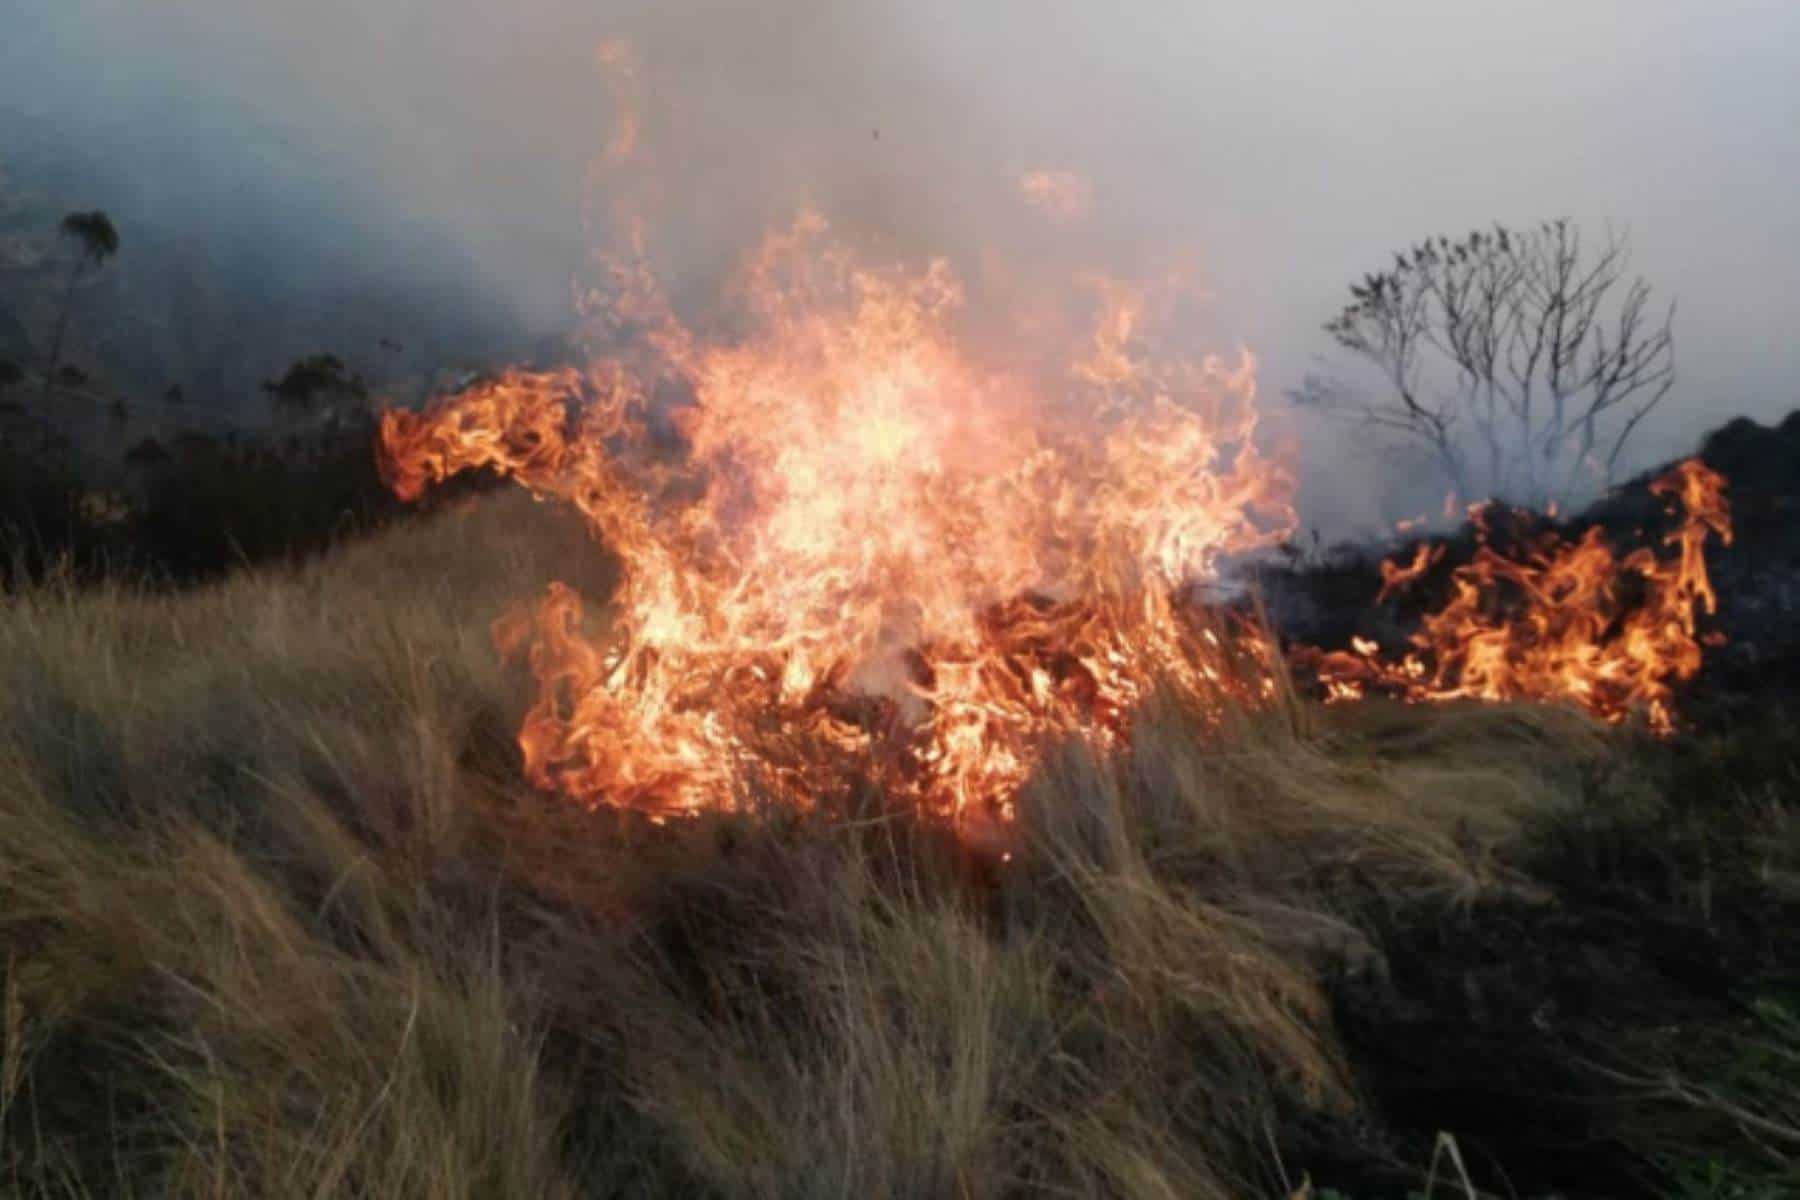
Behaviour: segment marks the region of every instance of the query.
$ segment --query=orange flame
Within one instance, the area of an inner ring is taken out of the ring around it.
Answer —
[[[1118,284],[1105,288],[1093,338],[1056,385],[984,363],[952,333],[962,291],[942,261],[915,272],[862,266],[810,213],[767,240],[742,271],[743,334],[712,342],[677,323],[636,271],[621,272],[645,363],[601,360],[584,370],[511,373],[415,412],[385,413],[379,435],[383,476],[402,498],[460,471],[488,466],[579,509],[625,567],[605,630],[587,632],[580,598],[563,585],[495,630],[504,650],[527,648],[539,691],[520,738],[530,779],[578,798],[659,812],[736,804],[749,787],[802,804],[877,775],[939,813],[1002,809],[1047,735],[1123,738],[1131,708],[1159,681],[1218,689],[1233,675],[1219,637],[1200,629],[1182,590],[1211,577],[1221,556],[1274,542],[1293,528],[1289,476],[1255,450],[1254,362],[1158,360],[1147,353],[1147,296]],[[686,453],[672,456],[650,434],[653,388],[673,379],[691,398],[671,412]]]
[[[1425,617],[1409,652],[1396,661],[1382,659],[1376,644],[1357,638],[1352,650],[1302,656],[1315,663],[1329,700],[1357,699],[1371,686],[1417,702],[1457,699],[1567,701],[1610,723],[1642,711],[1652,731],[1673,732],[1672,685],[1699,672],[1702,646],[1696,635],[1696,607],[1713,613],[1717,600],[1706,569],[1702,548],[1709,535],[1732,540],[1723,478],[1697,460],[1686,460],[1649,485],[1653,493],[1667,499],[1680,524],[1663,541],[1679,550],[1673,558],[1660,558],[1645,547],[1619,558],[1595,526],[1572,543],[1546,532],[1521,559],[1506,558],[1484,544],[1471,562],[1451,573],[1452,597],[1440,610]],[[1444,553],[1421,544],[1410,564],[1382,563],[1382,598],[1420,578]],[[1510,594],[1518,603],[1504,606],[1497,599]],[[1473,510],[1479,529],[1486,509]]]
[[[529,780],[577,799],[664,815],[772,798],[805,808],[871,785],[961,822],[1004,816],[1048,739],[1075,736],[1109,747],[1129,740],[1131,713],[1154,688],[1173,687],[1201,714],[1275,694],[1282,668],[1270,639],[1256,627],[1225,628],[1193,601],[1226,556],[1281,542],[1296,525],[1289,472],[1257,451],[1254,361],[1159,353],[1156,290],[1090,278],[1100,302],[1084,338],[1069,339],[1029,301],[1037,346],[985,354],[958,332],[963,288],[942,260],[911,268],[865,265],[811,212],[768,236],[740,268],[731,320],[696,330],[677,316],[649,265],[642,214],[660,194],[611,177],[645,153],[640,68],[627,43],[599,48],[619,126],[596,165],[584,220],[618,250],[576,300],[598,351],[583,368],[508,372],[414,411],[384,413],[377,447],[384,481],[404,499],[464,470],[490,469],[578,510],[622,565],[621,582],[601,614],[563,583],[494,623],[496,646],[527,659],[537,690],[518,737]],[[1347,699],[1375,684],[1414,698],[1568,696],[1609,720],[1640,704],[1666,729],[1669,682],[1697,668],[1691,602],[1713,603],[1701,551],[1708,530],[1728,537],[1718,476],[1687,463],[1657,487],[1687,506],[1676,564],[1641,551],[1616,562],[1597,534],[1514,563],[1487,551],[1455,574],[1456,598],[1424,625],[1414,654],[1387,664],[1374,643],[1315,657],[1329,698]],[[1020,180],[1026,199],[1057,220],[1078,217],[1092,193],[1080,177],[1038,171]],[[1410,565],[1383,564],[1383,596],[1422,577],[1443,553],[1421,546]],[[1527,597],[1525,615],[1502,620],[1483,599],[1500,582]],[[1641,576],[1647,601],[1626,613],[1618,583]]]
[[[1394,592],[1404,589],[1423,575],[1442,558],[1444,551],[1442,546],[1434,548],[1422,542],[1417,548],[1413,560],[1405,566],[1399,566],[1392,560],[1383,561],[1379,566],[1382,586],[1378,595],[1378,600],[1384,600]]]

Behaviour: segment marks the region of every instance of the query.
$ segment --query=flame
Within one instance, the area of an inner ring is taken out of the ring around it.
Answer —
[[[1062,296],[1028,295],[1013,346],[984,347],[963,331],[964,290],[949,263],[868,264],[810,211],[768,234],[742,263],[719,316],[700,328],[679,317],[649,263],[644,213],[679,193],[619,177],[646,154],[641,69],[629,44],[609,41],[597,50],[619,126],[592,171],[583,221],[612,248],[577,301],[593,352],[582,367],[508,371],[414,411],[383,413],[377,451],[387,486],[409,500],[456,473],[487,468],[578,511],[621,565],[621,584],[599,611],[561,582],[494,622],[498,650],[526,660],[537,689],[518,736],[528,780],[581,802],[635,808],[655,818],[770,799],[806,808],[873,786],[970,829],[1001,819],[1049,740],[1078,736],[1106,748],[1129,741],[1132,713],[1154,689],[1172,688],[1201,716],[1277,695],[1284,666],[1271,638],[1254,622],[1232,622],[1198,601],[1225,557],[1279,543],[1296,527],[1290,472],[1258,451],[1254,359],[1171,355],[1159,345],[1160,315],[1179,275],[1156,287],[1091,276],[1071,295],[1095,298],[1079,337],[1052,311]],[[1372,641],[1315,659],[1329,699],[1389,686],[1412,698],[1567,696],[1611,720],[1640,703],[1666,728],[1669,683],[1698,664],[1690,602],[1714,603],[1700,550],[1708,530],[1728,537],[1718,477],[1690,463],[1657,487],[1687,507],[1676,563],[1640,551],[1618,561],[1596,534],[1513,563],[1487,551],[1455,574],[1456,597],[1420,631],[1415,652],[1389,664]],[[1024,197],[1056,221],[1080,216],[1092,189],[1068,172],[1031,172],[1019,181]],[[1422,545],[1409,565],[1383,564],[1383,596],[1420,579],[1443,553]],[[1500,619],[1484,599],[1501,582],[1527,598],[1524,615]],[[1647,602],[1625,613],[1618,581],[1641,576]]]
[[[635,329],[634,361],[600,358],[584,369],[509,373],[415,412],[384,413],[379,454],[388,486],[407,499],[454,473],[487,466],[578,509],[624,567],[608,616],[590,630],[583,600],[563,584],[495,629],[502,650],[526,653],[539,690],[519,738],[530,780],[580,799],[665,812],[737,805],[752,790],[804,805],[874,777],[939,814],[1001,813],[1048,736],[1124,739],[1131,711],[1154,685],[1264,690],[1273,656],[1217,635],[1188,600],[1224,556],[1274,542],[1293,528],[1290,476],[1255,449],[1254,360],[1155,358],[1144,335],[1152,300],[1143,290],[1108,282],[1088,341],[1053,381],[985,361],[954,334],[963,292],[946,263],[878,268],[861,264],[815,214],[805,214],[752,253],[739,276],[739,336],[711,340],[677,322],[639,270],[621,270],[609,316]],[[673,384],[689,398],[670,412],[682,452],[657,445],[651,396]]]
[[[1567,701],[1612,724],[1640,711],[1654,732],[1673,732],[1673,684],[1692,677],[1702,665],[1696,611],[1715,612],[1717,601],[1702,554],[1709,535],[1730,544],[1731,530],[1722,476],[1690,458],[1650,484],[1651,493],[1663,498],[1678,523],[1663,541],[1677,553],[1660,557],[1647,547],[1618,556],[1596,525],[1571,542],[1547,531],[1520,557],[1508,558],[1484,543],[1471,562],[1453,570],[1448,603],[1424,618],[1408,652],[1397,660],[1384,659],[1376,643],[1354,638],[1351,650],[1300,656],[1317,670],[1329,701],[1356,699],[1373,687],[1417,702],[1458,699]],[[1382,599],[1416,581],[1443,557],[1444,548],[1420,545],[1410,564],[1382,563]],[[1479,530],[1485,531],[1487,505],[1470,510]]]
[[[1443,546],[1434,548],[1423,542],[1417,547],[1412,562],[1402,567],[1393,560],[1386,560],[1379,564],[1382,586],[1377,600],[1385,600],[1393,593],[1404,589],[1426,573],[1444,554]]]

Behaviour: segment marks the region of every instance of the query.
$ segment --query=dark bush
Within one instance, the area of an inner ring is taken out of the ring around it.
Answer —
[[[146,437],[121,455],[130,482],[123,489],[97,488],[68,450],[25,422],[0,447],[0,583],[40,577],[58,565],[83,581],[122,573],[164,584],[196,583],[243,565],[305,557],[346,538],[371,531],[406,514],[438,508],[483,488],[488,481],[472,479],[434,494],[428,506],[404,505],[392,497],[377,474],[368,418],[320,433],[269,440],[186,431],[165,441]]]
[[[0,585],[9,585],[21,577],[39,578],[61,560],[86,575],[94,572],[105,558],[105,534],[82,519],[80,503],[83,492],[77,473],[62,455],[43,452],[43,445],[0,440]]]
[[[365,436],[351,434],[321,444],[276,446],[190,439],[181,453],[147,465],[142,505],[133,522],[131,545],[143,563],[178,580],[209,577],[239,565],[314,552],[341,536],[379,524],[400,511],[376,475],[372,450]]]

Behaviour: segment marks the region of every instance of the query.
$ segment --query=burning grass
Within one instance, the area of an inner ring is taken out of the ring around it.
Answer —
[[[1649,494],[1662,498],[1671,530],[1662,540],[1674,552],[1659,556],[1646,545],[1621,555],[1597,524],[1570,539],[1549,528],[1504,554],[1489,544],[1487,505],[1472,509],[1477,548],[1472,559],[1451,572],[1452,593],[1441,606],[1425,614],[1405,656],[1385,659],[1377,643],[1358,638],[1350,651],[1303,652],[1302,666],[1316,673],[1332,698],[1353,701],[1373,687],[1420,703],[1462,698],[1496,700],[1560,697],[1613,724],[1641,715],[1659,735],[1674,732],[1675,686],[1700,673],[1703,644],[1718,645],[1723,637],[1699,632],[1698,621],[1716,612],[1718,600],[1706,568],[1705,551],[1709,538],[1730,545],[1732,532],[1724,478],[1697,459],[1687,459],[1648,484]],[[1410,562],[1383,561],[1380,600],[1415,585],[1444,556],[1445,546],[1419,543]]]
[[[1485,952],[1490,924],[1552,932],[1561,890],[1532,876],[1554,836],[1665,806],[1650,783],[1662,753],[1587,718],[1673,733],[1672,685],[1698,671],[1707,536],[1730,537],[1720,477],[1690,461],[1654,486],[1678,503],[1672,556],[1549,535],[1517,559],[1482,548],[1397,662],[1374,646],[1305,655],[1337,707],[1309,703],[1259,617],[1201,600],[1228,559],[1291,533],[1293,478],[1259,447],[1253,360],[1185,359],[1156,328],[1174,300],[1109,278],[1023,296],[1016,312],[959,318],[964,292],[947,264],[869,265],[807,213],[749,254],[719,311],[687,324],[659,290],[621,171],[641,154],[630,52],[610,43],[600,55],[626,112],[588,201],[617,204],[601,286],[581,296],[592,357],[580,368],[509,372],[380,423],[380,473],[403,500],[464,471],[498,470],[562,511],[492,502],[286,570],[250,572],[182,597],[49,585],[7,596],[0,617],[0,1173],[14,1192],[329,1196],[1235,1196],[1309,1193],[1288,1170],[1345,1161],[1405,1174],[1380,1124],[1402,1031],[1424,1043],[1454,938],[1405,963],[1389,952],[1458,928]],[[1716,1117],[1779,1140],[1795,1130],[1755,1078]],[[1078,179],[1033,172],[1021,194],[1056,220],[1075,220],[1090,198]],[[1477,1026],[1493,1007],[1472,963],[1461,978]],[[1434,565],[1425,552],[1382,573],[1399,587]],[[1057,306],[1076,295],[1095,299],[1078,335]],[[1525,1069],[1561,1066],[1539,1038]],[[1363,701],[1365,689],[1432,705]]]
[[[1149,292],[1106,281],[1090,338],[1053,372],[992,365],[948,321],[961,291],[941,261],[920,272],[864,267],[814,216],[770,237],[740,272],[744,330],[708,338],[681,323],[642,262],[614,267],[632,285],[603,301],[609,319],[638,327],[628,350],[574,370],[510,371],[416,411],[384,412],[378,446],[383,477],[403,500],[462,473],[488,468],[578,512],[622,566],[607,618],[588,620],[580,591],[559,580],[493,624],[502,655],[527,658],[538,692],[518,735],[529,780],[578,801],[665,816],[742,807],[752,796],[802,810],[837,805],[869,783],[979,837],[1007,822],[1045,744],[1071,737],[1108,751],[1130,746],[1135,715],[1156,689],[1177,689],[1195,719],[1220,720],[1239,708],[1290,704],[1277,642],[1259,622],[1202,601],[1227,557],[1273,544],[1293,528],[1292,477],[1257,449],[1254,362],[1182,359],[1146,331]],[[1568,543],[1552,530],[1511,558],[1484,544],[1397,661],[1364,639],[1350,651],[1299,650],[1294,660],[1337,701],[1386,690],[1413,702],[1560,700],[1615,724],[1642,716],[1656,733],[1672,734],[1674,685],[1700,671],[1699,613],[1717,606],[1703,555],[1707,538],[1731,539],[1723,477],[1690,459],[1650,486],[1668,502],[1673,553],[1615,551],[1597,527]],[[1442,553],[1422,544],[1412,564],[1383,563],[1383,597],[1423,576]],[[661,418],[680,436],[660,442],[651,428]]]
[[[1152,680],[1186,678],[1197,701],[1230,674],[1259,696],[1276,683],[1247,676],[1216,632],[1189,627],[1185,591],[1212,578],[1220,558],[1273,542],[1293,524],[1288,473],[1257,450],[1254,363],[1160,353],[1150,318],[1169,298],[1106,280],[1095,286],[1099,310],[1073,358],[1046,369],[1017,350],[979,354],[954,321],[962,288],[944,261],[916,270],[865,264],[809,213],[749,255],[735,284],[742,334],[704,336],[674,314],[642,261],[614,265],[631,286],[596,301],[608,321],[635,329],[625,349],[576,370],[507,373],[418,412],[385,412],[380,447],[383,474],[403,499],[464,471],[489,467],[579,512],[624,567],[608,622],[585,623],[580,593],[559,583],[495,630],[503,652],[527,651],[540,690],[520,735],[531,780],[579,800],[666,814],[737,806],[746,785],[810,809],[873,775],[929,812],[977,822],[1003,818],[1043,739],[1076,734],[1116,745]],[[658,442],[652,426],[665,415],[680,436],[681,454]]]
[[[518,734],[528,780],[579,802],[666,817],[772,802],[797,810],[833,809],[868,787],[981,838],[1008,824],[1046,746],[1070,738],[1110,753],[1133,746],[1135,717],[1156,692],[1177,692],[1191,720],[1220,723],[1247,707],[1292,708],[1278,642],[1257,619],[1222,620],[1215,599],[1225,562],[1284,541],[1297,524],[1288,459],[1260,439],[1253,357],[1187,356],[1180,274],[1148,283],[1092,274],[1046,285],[990,268],[981,312],[965,313],[966,290],[949,260],[877,260],[811,210],[763,236],[705,304],[677,307],[662,284],[632,183],[655,179],[655,153],[640,136],[644,83],[628,45],[610,42],[598,59],[621,112],[615,138],[592,168],[587,196],[598,282],[581,290],[584,362],[551,370],[512,369],[415,410],[382,413],[377,448],[382,477],[403,501],[464,473],[490,470],[578,513],[621,566],[605,618],[586,612],[581,591],[558,580],[493,624],[500,653],[527,659],[537,692]],[[1620,557],[1596,529],[1574,545],[1551,538],[1516,560],[1486,549],[1456,574],[1456,596],[1415,635],[1415,652],[1389,663],[1372,643],[1307,657],[1333,699],[1387,689],[1413,701],[1561,699],[1613,723],[1642,714],[1659,733],[1673,732],[1672,685],[1700,668],[1695,608],[1715,602],[1702,551],[1707,536],[1731,537],[1722,477],[1691,460],[1654,485],[1680,508],[1673,560],[1644,547]],[[1075,180],[1031,172],[1021,186],[1026,200],[1049,207]],[[1432,565],[1424,549],[1411,567],[1383,566],[1388,586],[1401,586]]]
[[[483,626],[518,584],[565,574],[585,536],[546,510],[506,499],[368,541],[303,569],[249,573],[183,596],[46,588],[10,597],[0,615],[0,930],[5,962],[4,1178],[12,1191],[201,1195],[1018,1195],[1227,1196],[1284,1194],[1324,1143],[1351,1138],[1365,1094],[1335,1030],[1333,994],[1348,980],[1379,992],[1388,968],[1373,914],[1421,906],[1443,913],[1533,892],[1515,858],[1527,830],[1626,793],[1592,790],[1610,738],[1574,714],[1502,707],[1264,706],[1197,715],[1178,687],[1144,696],[1129,745],[1106,750],[1064,741],[1021,788],[1004,863],[873,788],[810,814],[770,801],[667,825],[550,802],[520,782],[511,731],[530,696],[494,657]],[[604,595],[609,567],[590,552],[586,590]]]

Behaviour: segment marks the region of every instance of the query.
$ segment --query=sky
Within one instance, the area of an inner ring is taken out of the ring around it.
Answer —
[[[1048,252],[1055,260],[1153,272],[1168,262],[1194,262],[1209,299],[1199,339],[1254,351],[1270,407],[1307,373],[1342,363],[1320,326],[1344,303],[1347,285],[1421,237],[1558,217],[1631,234],[1635,266],[1662,299],[1675,299],[1679,385],[1635,446],[1643,463],[1688,450],[1700,432],[1736,414],[1774,420],[1800,404],[1800,5],[1787,0],[1303,0],[1229,4],[1187,0],[764,0],[633,0],[0,0],[0,112],[25,112],[114,157],[161,223],[206,228],[255,196],[288,198],[271,219],[293,245],[419,245],[397,231],[429,229],[535,328],[568,323],[571,273],[582,252],[581,180],[618,113],[593,64],[600,39],[625,35],[639,48],[678,186],[658,195],[672,231],[674,288],[701,290],[752,232],[804,202],[898,253],[976,257],[989,245],[1023,246],[1015,180],[1034,167],[1076,172],[1092,187],[1089,215]],[[1305,441],[1313,505],[1326,525],[1384,490],[1384,463],[1317,429]],[[385,270],[425,269],[397,251]]]

